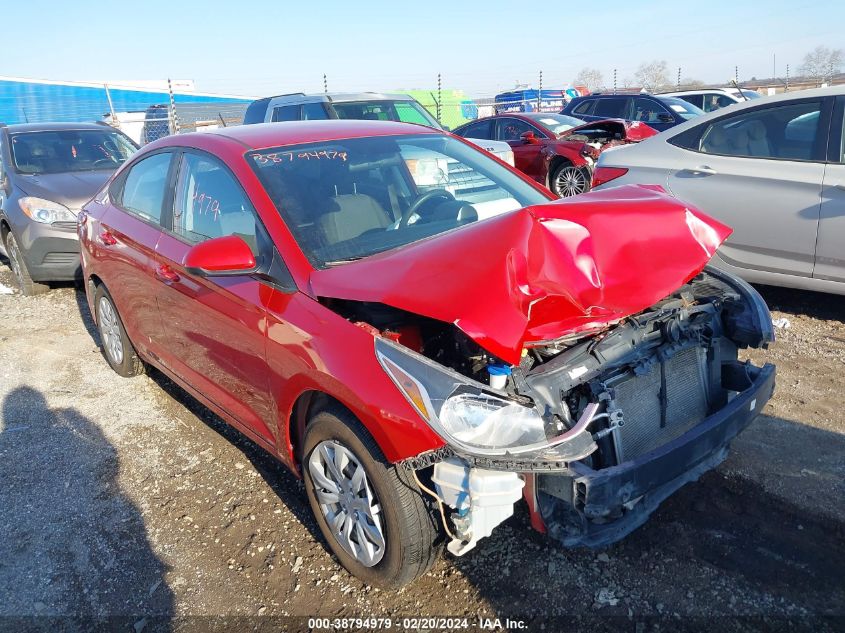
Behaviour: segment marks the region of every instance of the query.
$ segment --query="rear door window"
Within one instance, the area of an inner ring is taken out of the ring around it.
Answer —
[[[272,122],[294,121],[301,120],[301,105],[290,105],[288,106],[280,106],[273,109]]]
[[[122,190],[119,197],[119,206],[128,212],[138,216],[145,220],[160,223],[167,185],[172,154],[168,152],[162,152],[143,159],[131,166],[123,180]]]
[[[790,160],[813,160],[817,154],[819,123],[822,105],[822,101],[805,101],[798,103],[783,105],[779,104],[755,109],[720,119],[705,127],[697,145],[698,151],[722,155]]]
[[[324,120],[328,118],[327,113],[322,103],[307,103],[302,105],[302,120]]]
[[[468,125],[458,132],[459,135],[465,138],[474,138],[479,139],[492,140],[492,120],[487,120]]]
[[[623,97],[612,97],[608,98],[598,99],[592,115],[597,116],[611,118],[621,118],[625,119],[630,117],[626,116],[630,99]]]
[[[589,115],[592,109],[595,104],[596,99],[588,99],[579,104],[573,109],[572,113],[580,115]]]

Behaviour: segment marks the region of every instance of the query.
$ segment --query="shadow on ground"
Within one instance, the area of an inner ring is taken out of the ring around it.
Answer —
[[[97,623],[111,629],[130,630],[142,620],[146,631],[168,630],[174,606],[173,594],[164,579],[167,568],[151,549],[140,510],[123,494],[117,482],[119,463],[116,451],[95,424],[73,409],[50,409],[42,393],[30,387],[20,387],[10,392],[3,401],[0,422],[0,597],[0,630],[52,629],[57,630],[89,630]]]

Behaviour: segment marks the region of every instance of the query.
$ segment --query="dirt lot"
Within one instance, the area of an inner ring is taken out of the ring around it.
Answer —
[[[308,622],[269,616],[467,616],[474,631],[480,617],[522,620],[530,629],[560,630],[618,628],[636,631],[704,626],[712,629],[793,627],[840,631],[845,624],[845,392],[845,297],[765,289],[776,318],[790,319],[773,349],[751,353],[755,361],[770,360],[779,366],[778,390],[763,416],[735,442],[730,460],[666,502],[644,527],[606,552],[566,551],[529,529],[525,507],[464,559],[443,558],[426,577],[399,592],[378,591],[349,576],[323,548],[300,482],[158,373],[129,380],[114,375],[100,355],[83,293],[62,286],[45,296],[30,298],[0,294],[0,608],[0,629],[50,628],[88,630],[92,620],[122,631],[234,628],[302,629]],[[0,284],[11,285],[10,272],[0,258]]]

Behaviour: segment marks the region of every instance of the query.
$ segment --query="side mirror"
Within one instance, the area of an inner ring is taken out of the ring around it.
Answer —
[[[183,265],[189,273],[199,276],[230,276],[252,273],[256,268],[255,258],[248,244],[240,237],[232,235],[211,239],[197,244],[190,249],[184,258]]]
[[[658,114],[658,121],[661,122],[667,123],[672,122],[675,120],[673,116],[669,114],[665,113],[660,113],[662,114]]]
[[[539,144],[540,140],[535,136],[534,132],[526,131],[520,135],[520,138],[524,144]]]
[[[3,174],[0,178],[0,190],[8,196],[10,193],[10,185],[7,174]]]

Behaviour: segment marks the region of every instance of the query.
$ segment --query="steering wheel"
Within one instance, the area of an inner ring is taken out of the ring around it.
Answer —
[[[454,195],[448,191],[443,189],[435,189],[424,193],[417,197],[414,201],[402,215],[399,223],[398,228],[402,228],[407,227],[410,219],[422,205],[431,200],[437,198],[441,198],[447,201],[455,201]]]

